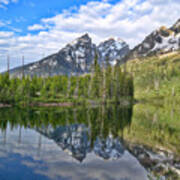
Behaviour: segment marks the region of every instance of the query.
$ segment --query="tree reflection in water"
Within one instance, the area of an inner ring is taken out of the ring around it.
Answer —
[[[129,128],[131,122],[132,112],[132,108],[130,107],[127,108],[113,105],[114,106],[104,106],[93,108],[82,107],[74,108],[53,108],[23,109],[5,109],[1,110],[0,117],[0,127],[4,134],[4,141],[6,144],[6,130],[9,125],[11,129],[19,128],[19,135],[18,142],[20,143],[23,137],[21,134],[21,128],[27,128],[34,129],[41,134],[49,138],[49,139],[53,139],[56,144],[61,147],[61,149],[68,152],[72,156],[79,161],[83,161],[86,157],[87,153],[94,152],[98,156],[104,159],[117,159],[121,157],[124,152],[124,148],[122,144],[124,128]],[[39,138],[39,149],[41,146],[41,135]]]

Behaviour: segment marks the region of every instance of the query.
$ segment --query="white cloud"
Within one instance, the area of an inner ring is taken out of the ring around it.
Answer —
[[[7,21],[0,20],[0,27],[9,26],[7,25],[11,24],[11,21],[7,20]]]
[[[9,2],[9,0],[0,0],[1,5],[2,4],[6,4],[6,6]]]
[[[0,27],[5,27],[12,31],[17,32],[21,32],[22,30],[18,28],[16,28],[12,26],[11,25],[11,21],[7,20],[8,21],[4,21],[0,20]],[[0,32],[2,32],[1,30]]]
[[[0,0],[0,4],[5,4],[6,5],[12,2],[13,3],[17,3],[19,1],[17,0]]]
[[[18,53],[20,57],[23,53],[26,58],[26,62],[29,62],[37,60],[42,57],[42,54],[48,55],[57,51],[67,43],[87,32],[92,37],[94,42],[98,43],[103,40],[113,36],[119,37],[125,40],[132,47],[144,39],[144,37],[162,25],[169,26],[173,24],[179,18],[180,4],[178,0],[167,0],[165,4],[163,0],[124,0],[112,5],[110,1],[104,0],[100,2],[92,1],[82,6],[78,9],[73,7],[68,10],[65,10],[61,13],[53,17],[41,19],[41,23],[27,27],[30,33],[25,36],[17,36],[15,35],[7,39],[8,47],[4,47],[9,54],[17,59]],[[34,30],[41,31],[35,35],[30,34]],[[1,54],[0,50],[0,56],[4,56],[6,54]]]
[[[47,28],[39,24],[35,24],[33,25],[28,27],[28,30],[30,31],[43,30]]]
[[[0,0],[0,8],[6,8],[4,7],[10,3],[17,3],[19,1],[17,0]]]
[[[3,21],[0,21],[0,27],[3,27],[5,24]]]
[[[0,39],[5,38],[11,37],[15,34],[12,32],[5,31],[7,32],[0,31]]]
[[[0,8],[2,8],[6,9],[6,6],[10,3],[17,3],[19,1],[17,0],[0,0]]]

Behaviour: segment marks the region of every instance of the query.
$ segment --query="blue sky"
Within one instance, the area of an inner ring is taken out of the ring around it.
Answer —
[[[38,60],[44,56],[57,52],[61,48],[67,43],[71,41],[85,33],[89,33],[92,38],[94,43],[98,43],[110,37],[119,37],[126,41],[130,46],[131,48],[143,40],[145,36],[162,25],[170,26],[179,18],[180,6],[179,0],[108,0],[32,0],[0,0],[0,71],[1,71],[6,69],[6,58],[8,54],[11,59],[11,68],[20,65],[22,55],[25,55],[25,62],[27,63]]]
[[[6,1],[10,3],[6,4],[7,3],[1,3],[0,16],[1,21],[5,23],[6,25],[7,26],[2,26],[0,30],[9,31],[14,31],[19,35],[24,35],[28,33],[28,31],[27,27],[34,24],[40,23],[41,18],[45,18],[52,17],[63,12],[65,10],[74,8],[74,11],[84,4],[84,5],[90,1],[88,0],[50,0],[52,1],[46,0],[19,0],[14,2],[12,2]],[[38,33],[38,31],[33,31],[35,32],[30,32],[33,34]],[[111,1],[112,4],[116,2],[117,2],[117,0],[115,1]]]

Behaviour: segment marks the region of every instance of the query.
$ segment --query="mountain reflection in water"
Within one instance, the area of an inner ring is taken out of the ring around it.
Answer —
[[[88,129],[85,125],[81,124],[80,124],[69,125],[71,126],[59,127],[52,131],[47,130],[52,128],[50,127],[43,129],[36,130],[49,138],[54,140],[61,148],[62,149],[67,152],[71,155],[76,159],[81,162],[86,158],[86,154],[91,152],[93,151],[96,155],[101,157],[104,159],[116,159],[120,158],[123,154],[124,153],[124,149],[121,143],[118,138],[114,138],[110,135],[104,139],[104,138],[97,137],[92,148],[91,143],[89,139],[90,135],[90,129]]]
[[[106,107],[104,106],[99,108],[80,108],[74,109],[70,108],[30,109],[26,109],[22,110],[18,109],[6,109],[0,110],[0,126],[1,130],[0,137],[0,161],[2,162],[0,166],[0,179],[41,179],[73,179],[78,180],[103,179],[108,180],[113,179],[132,180],[147,179],[147,174],[145,170],[133,156],[127,151],[123,145],[123,132],[126,127],[128,129],[131,123],[132,112],[132,108],[124,108],[117,106]]]

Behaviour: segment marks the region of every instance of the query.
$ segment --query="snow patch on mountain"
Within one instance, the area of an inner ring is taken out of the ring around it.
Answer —
[[[163,50],[163,52],[165,52],[177,50],[179,49],[179,36],[173,36],[165,37],[159,36],[162,38],[162,42],[160,43],[156,42],[156,43],[153,49],[150,50],[152,51],[156,51]]]
[[[144,41],[138,45],[132,50],[131,51],[128,57],[129,59],[134,58],[151,55],[165,53],[178,50],[179,48],[180,50],[180,18],[172,27],[168,28],[167,28],[164,26],[163,26],[158,29],[154,31],[144,39]]]
[[[117,62],[129,52],[129,46],[122,40],[118,38],[111,38],[101,43],[97,46],[94,44],[88,34],[84,34],[84,35],[71,42],[68,44],[57,53],[49,56],[37,62],[29,64],[24,67],[25,73],[25,75],[29,75],[31,76],[35,75],[40,76],[49,76],[63,74],[68,74],[66,75],[75,74],[79,74],[88,73],[94,61],[95,56],[97,53],[99,60],[98,58],[98,63],[103,64],[107,58],[110,64],[114,66]],[[21,76],[22,74],[22,67],[20,67],[10,71],[12,77],[13,76]]]
[[[101,63],[102,62],[108,60],[111,65],[115,65],[117,62],[119,60],[124,57],[124,56],[128,54],[129,50],[129,46],[122,40],[119,38],[111,38],[103,42],[98,45],[99,57],[100,55],[99,59]]]

